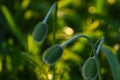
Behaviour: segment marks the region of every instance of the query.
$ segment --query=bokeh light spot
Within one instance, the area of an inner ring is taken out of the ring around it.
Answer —
[[[52,74],[48,74],[48,79],[51,80],[52,80],[53,76]]]
[[[91,30],[91,31],[97,28],[99,25],[100,24],[99,20],[97,20],[95,21],[87,27],[87,30]]]
[[[21,4],[22,8],[24,9],[29,5],[30,1],[31,0],[23,0]]]
[[[117,51],[118,51],[120,47],[119,44],[115,44],[113,47],[114,50]]]
[[[26,19],[30,19],[32,16],[32,10],[29,10],[25,12],[24,17]]]
[[[109,4],[114,4],[116,1],[117,0],[107,0]]]
[[[75,31],[71,28],[67,26],[65,27],[64,27],[63,31],[68,35],[72,35],[74,32]]]
[[[90,6],[88,9],[88,12],[92,14],[96,12],[96,8],[94,6]]]

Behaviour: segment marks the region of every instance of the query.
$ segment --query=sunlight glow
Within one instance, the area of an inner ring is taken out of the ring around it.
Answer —
[[[67,26],[65,27],[64,27],[63,31],[68,35],[72,35],[74,32],[75,31],[71,28]]]

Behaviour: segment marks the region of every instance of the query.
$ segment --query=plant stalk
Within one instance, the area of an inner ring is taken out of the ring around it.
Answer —
[[[55,44],[56,40],[56,32],[57,20],[57,14],[58,8],[58,4],[56,2],[55,11],[54,13],[55,17],[53,23],[53,44]]]
[[[55,7],[57,3],[55,2],[51,7],[48,12],[44,19],[43,20],[44,23],[46,23],[48,19],[52,12],[52,11]]]
[[[99,44],[97,48],[96,53],[98,55],[102,47],[102,45],[104,41],[104,37],[102,37]]]

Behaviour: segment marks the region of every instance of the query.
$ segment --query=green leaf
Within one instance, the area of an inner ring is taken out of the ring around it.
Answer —
[[[54,45],[47,50],[44,54],[43,56],[43,60],[46,64],[50,64],[50,65],[54,63],[54,62],[60,58],[63,52],[63,48],[58,44],[57,44],[55,45]]]
[[[113,77],[114,80],[120,80],[120,65],[117,59],[113,53],[112,52],[112,51],[105,47],[102,47],[102,51],[103,51],[106,57],[111,68],[112,73]]]
[[[47,34],[48,30],[48,27],[46,23],[42,22],[41,22],[37,24],[33,32],[33,37],[34,41],[38,43],[42,42],[45,38]]]

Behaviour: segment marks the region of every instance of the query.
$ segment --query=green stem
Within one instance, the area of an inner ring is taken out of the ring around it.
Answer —
[[[73,37],[67,41],[63,44],[61,45],[63,48],[70,43],[75,40],[79,38],[83,37],[87,39],[89,39],[87,40],[91,43],[93,43],[93,42],[90,38],[83,34],[79,34],[81,35],[77,35]],[[91,46],[92,46],[92,45],[91,44]]]
[[[92,48],[92,50],[94,54],[97,67],[98,72],[99,80],[102,80],[101,76],[100,67],[100,66],[97,54],[96,53],[95,47],[93,42],[90,38],[83,34],[79,35],[77,35],[73,37],[69,40],[67,41],[63,44],[60,46],[64,48],[66,45],[79,38],[83,38],[82,37],[87,39],[89,41]]]
[[[57,20],[57,14],[58,8],[58,4],[56,2],[55,13],[54,12],[55,16],[53,23],[53,45],[56,41],[56,32]]]
[[[56,4],[57,3],[54,3],[49,10],[47,14],[43,20],[44,23],[46,23],[48,19],[51,14],[53,9],[55,8]]]
[[[100,42],[97,48],[96,53],[98,55],[101,49],[102,45],[104,41],[104,37],[103,36],[100,40]]]
[[[98,55],[101,49],[102,45],[104,41],[104,37],[103,37],[98,40],[97,41],[95,44],[95,47],[97,47],[96,53]],[[89,56],[89,58],[92,54],[92,50]],[[97,45],[98,45],[99,46],[97,46]]]

